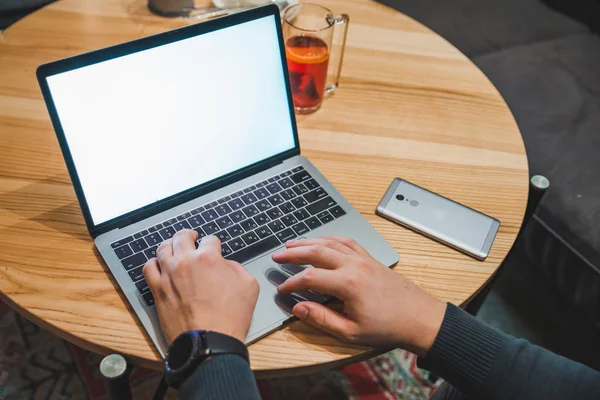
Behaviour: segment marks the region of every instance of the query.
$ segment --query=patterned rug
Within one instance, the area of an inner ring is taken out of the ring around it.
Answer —
[[[59,400],[70,399],[107,400],[104,385],[97,367],[102,357],[70,344],[38,327],[18,315],[7,306],[0,302],[0,400],[11,399]],[[365,362],[353,364],[341,370],[299,377],[257,381],[263,400],[290,399],[332,400],[341,399],[380,400],[408,399],[413,400],[428,399],[440,383],[430,383],[436,379],[416,367],[416,356],[404,351],[396,350]],[[136,367],[131,374],[132,391],[135,399],[151,399],[159,378],[158,372]],[[177,399],[176,391],[168,391],[167,399]]]

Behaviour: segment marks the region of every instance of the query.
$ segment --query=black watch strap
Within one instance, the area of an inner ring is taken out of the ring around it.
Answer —
[[[181,383],[189,377],[203,361],[210,357],[229,354],[233,355],[237,355],[249,362],[249,357],[247,348],[244,343],[233,337],[221,333],[210,331],[190,331],[182,334],[175,339],[169,348],[168,352],[165,359],[165,377],[168,384],[177,389]]]
[[[205,331],[205,342],[206,348],[210,349],[210,356],[214,356],[224,354],[234,354],[243,358],[249,363],[249,356],[247,348],[244,343],[233,337],[213,331]]]

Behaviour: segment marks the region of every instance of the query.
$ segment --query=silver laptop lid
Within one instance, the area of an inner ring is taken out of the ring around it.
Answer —
[[[291,151],[298,152],[296,129],[290,97],[277,7],[263,7],[247,14],[243,20],[236,20],[229,17],[140,40],[133,48],[115,52],[119,47],[104,49],[97,60],[84,60],[76,67],[61,71],[44,71],[39,81],[47,86],[49,107],[61,143],[72,176],[75,188],[80,185],[82,209],[89,211],[89,226],[98,227],[158,204],[181,194]],[[138,43],[158,39],[159,43]]]

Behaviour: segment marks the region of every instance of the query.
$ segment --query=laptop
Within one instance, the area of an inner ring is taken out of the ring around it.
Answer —
[[[301,155],[286,62],[279,10],[274,4],[42,65],[37,70],[37,77],[88,229],[100,253],[138,318],[163,357],[167,347],[160,328],[153,297],[142,275],[142,267],[155,253],[158,246],[181,229],[195,229],[201,237],[214,234],[221,239],[223,257],[241,263],[260,283],[260,294],[246,342],[250,343],[284,325],[292,317],[277,299],[276,283],[301,270],[306,266],[277,266],[269,256],[289,239],[336,235],[351,236],[384,265],[391,266],[398,262],[398,254],[311,163]],[[313,296],[312,300],[325,301],[326,296],[299,294],[296,300]]]

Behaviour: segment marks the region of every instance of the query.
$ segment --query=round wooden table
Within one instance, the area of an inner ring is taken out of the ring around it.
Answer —
[[[482,72],[448,42],[419,23],[392,9],[368,0],[318,0],[336,12],[348,13],[351,19],[340,88],[316,113],[298,118],[302,151],[401,254],[401,260],[395,269],[441,299],[461,305],[466,302],[490,279],[512,246],[521,225],[528,194],[528,165],[521,134],[505,102]],[[0,298],[32,321],[63,338],[86,349],[103,354],[115,352],[128,356],[133,363],[161,369],[160,357],[133,314],[88,234],[34,75],[39,64],[196,22],[192,20],[160,18],[149,13],[143,0],[61,0],[34,13],[0,33]],[[480,262],[374,215],[375,208],[393,178],[399,176],[500,219],[501,228],[487,260]],[[298,321],[250,346],[251,365],[259,377],[305,373],[337,367],[368,358],[386,351],[345,344]]]

